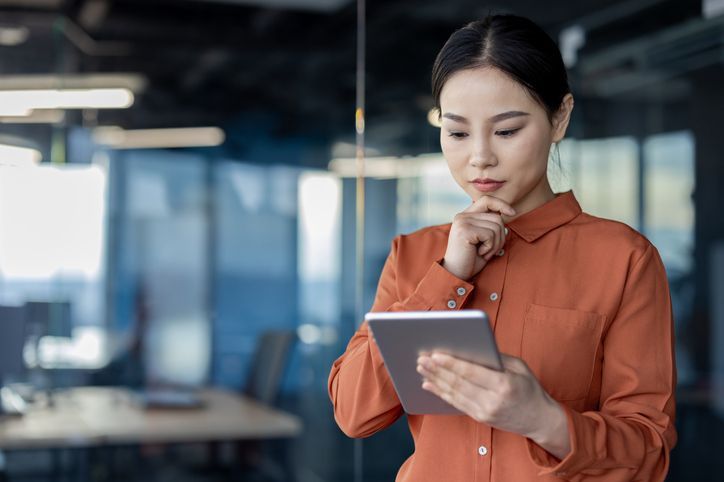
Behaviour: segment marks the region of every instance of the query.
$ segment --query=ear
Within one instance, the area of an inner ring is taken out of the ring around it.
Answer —
[[[553,129],[551,142],[554,143],[560,142],[564,137],[569,124],[570,118],[574,105],[574,99],[571,93],[567,93],[564,97],[558,110],[554,115],[552,121]]]

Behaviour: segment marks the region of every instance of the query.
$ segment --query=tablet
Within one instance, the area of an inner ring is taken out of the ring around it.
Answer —
[[[379,348],[395,389],[405,411],[410,414],[461,414],[458,410],[432,393],[422,389],[422,376],[416,371],[417,359],[420,354],[433,351],[439,351],[498,370],[502,369],[501,358],[486,314],[479,310],[459,310],[455,311],[394,312],[367,313],[365,319]]]

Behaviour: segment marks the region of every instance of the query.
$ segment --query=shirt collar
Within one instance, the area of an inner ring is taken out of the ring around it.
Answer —
[[[510,229],[523,239],[530,243],[535,241],[547,233],[571,221],[582,212],[581,208],[572,191],[556,194],[555,198],[536,208],[519,216],[506,225]]]

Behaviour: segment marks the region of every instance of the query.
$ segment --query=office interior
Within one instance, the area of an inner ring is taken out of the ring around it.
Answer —
[[[667,268],[675,316],[679,442],[672,455],[669,481],[720,481],[724,476],[724,208],[723,116],[724,106],[724,2],[717,0],[592,0],[539,2],[304,0],[0,0],[0,374],[3,408],[0,418],[0,479],[14,481],[140,481],[295,480],[304,482],[389,481],[413,448],[404,418],[388,429],[365,440],[350,440],[336,427],[327,393],[328,370],[372,304],[379,275],[394,235],[449,221],[469,202],[450,176],[441,153],[430,88],[430,71],[437,51],[454,29],[489,12],[524,14],[540,24],[560,44],[576,103],[567,137],[552,155],[550,177],[556,191],[573,190],[586,212],[622,221],[645,234],[657,247]]]

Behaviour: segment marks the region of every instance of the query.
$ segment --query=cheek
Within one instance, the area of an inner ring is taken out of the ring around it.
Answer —
[[[449,170],[456,183],[463,187],[463,180],[466,178],[465,171],[467,164],[467,157],[464,150],[457,142],[443,141],[441,144],[443,157],[445,158]]]
[[[527,136],[519,136],[514,142],[510,142],[505,145],[505,156],[508,161],[508,165],[513,166],[513,165],[522,170],[536,172],[547,164],[548,154],[550,147],[545,143],[540,135],[529,135]]]
[[[445,135],[445,139],[441,138],[441,151],[451,169],[458,168],[466,163],[466,154],[461,142],[452,140]]]

